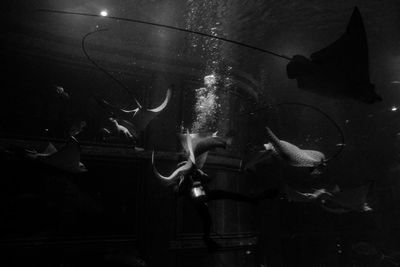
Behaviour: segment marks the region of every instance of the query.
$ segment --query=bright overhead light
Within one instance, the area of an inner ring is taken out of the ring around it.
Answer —
[[[393,111],[397,111],[397,106],[396,108],[395,106],[390,109]]]
[[[108,12],[105,10],[104,10],[100,12],[100,15],[104,17],[107,16],[108,16]]]

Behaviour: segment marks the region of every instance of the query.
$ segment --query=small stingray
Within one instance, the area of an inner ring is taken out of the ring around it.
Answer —
[[[341,190],[341,191],[335,194],[325,202],[322,206],[326,211],[337,213],[343,213],[352,211],[363,212],[367,212],[372,211],[372,208],[368,205],[367,200],[367,196],[371,186],[371,184],[367,184],[362,186],[350,189]]]
[[[285,196],[288,201],[299,202],[324,202],[335,194],[341,191],[338,185],[336,185],[331,189],[321,188],[315,189],[317,188],[303,189],[300,191],[291,187],[287,185],[285,187]]]
[[[272,151],[277,157],[291,166],[298,167],[302,167],[317,168],[325,165],[326,158],[324,154],[318,151],[312,150],[304,150],[294,145],[282,140],[279,140],[268,127],[266,127],[268,136],[271,141],[270,143],[263,145],[267,151]]]
[[[330,212],[339,214],[353,211],[360,212],[365,212],[372,211],[368,204],[366,200],[370,185],[368,184],[356,188],[348,189],[341,189],[336,185],[330,190],[323,188],[317,189],[311,188],[307,190],[303,190],[301,192],[286,185],[285,192],[286,197],[289,201],[300,202],[305,202],[316,203],[324,209]]]
[[[193,171],[194,168],[202,174],[202,175],[207,176],[201,169],[204,165],[209,151],[215,148],[226,148],[227,144],[230,144],[230,138],[224,138],[216,136],[216,132],[212,136],[208,136],[203,134],[190,134],[188,130],[185,135],[180,135],[181,143],[187,154],[187,160],[182,162],[178,164],[178,168],[168,177],[161,175],[157,170],[154,164],[154,152],[153,150],[152,159],[153,171],[156,176],[161,179],[168,180],[173,180],[180,176],[182,181],[185,175]]]
[[[130,131],[125,127],[119,124],[117,120],[113,118],[108,118],[112,125],[113,126],[108,129],[104,129],[110,134],[113,133],[114,137],[115,136],[121,137],[126,139],[130,139],[134,138]]]
[[[168,89],[166,95],[165,99],[161,105],[157,107],[152,109],[148,109],[141,107],[131,110],[120,109],[110,104],[104,100],[97,100],[100,105],[106,109],[113,118],[115,118],[115,122],[113,121],[114,130],[118,130],[117,133],[126,133],[125,129],[129,130],[129,134],[123,134],[122,136],[129,138],[134,137],[136,140],[139,136],[140,132],[144,130],[150,122],[153,119],[162,111],[163,111],[168,104],[171,97],[171,89]],[[111,129],[107,129],[111,132],[114,131]],[[118,127],[120,126],[125,128]]]
[[[360,13],[357,7],[355,7],[349,22],[345,33],[333,43],[317,52],[313,53],[309,59],[301,55],[295,55],[287,66],[287,74],[290,79],[296,79],[299,88],[310,91],[317,94],[336,97],[349,97],[370,104],[381,101],[383,99],[375,93],[375,86],[370,82],[369,73],[368,44],[362,18]]]
[[[58,151],[52,143],[49,143],[46,149],[41,153],[34,151],[25,150],[26,156],[31,159],[36,160],[44,164],[49,165],[58,169],[73,173],[79,173],[87,171],[86,167],[80,162],[80,149],[78,141],[74,137],[70,137],[70,138],[66,145]]]

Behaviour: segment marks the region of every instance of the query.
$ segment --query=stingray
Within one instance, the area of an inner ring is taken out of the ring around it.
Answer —
[[[44,151],[40,153],[36,151],[26,150],[25,155],[29,158],[58,169],[73,173],[81,173],[87,171],[86,167],[80,161],[80,149],[78,141],[74,137],[70,137],[67,143],[64,147],[59,150],[56,149],[54,145],[50,142]]]
[[[108,128],[103,128],[105,131],[107,133],[111,135],[111,134],[115,136],[121,137],[127,139],[132,139],[133,137],[133,136],[129,130],[125,127],[119,124],[117,120],[113,118],[109,118],[108,120],[109,120],[112,126]]]
[[[335,194],[341,191],[338,185],[334,185],[332,189],[322,188],[313,188],[298,190],[286,185],[285,188],[285,196],[288,201],[293,202],[320,202],[320,203],[324,202]]]
[[[287,74],[290,79],[296,79],[299,88],[321,95],[343,98],[344,97],[352,98],[370,104],[383,100],[375,91],[375,86],[370,82],[369,71],[368,46],[366,34],[361,15],[357,7],[355,7],[345,32],[341,37],[326,47],[312,54],[309,59],[301,55],[294,55],[287,67]]]
[[[85,44],[86,39],[91,35],[102,31],[106,31],[108,29],[98,29],[88,33],[82,38],[81,43],[82,50],[86,57],[94,66],[105,74],[111,79],[118,84],[121,88],[125,90],[134,103],[137,108],[131,109],[121,109],[110,104],[105,100],[94,97],[99,104],[109,112],[108,118],[112,117],[111,121],[113,129],[109,129],[105,126],[102,130],[108,131],[110,133],[116,133],[117,135],[131,139],[132,137],[136,139],[139,137],[140,132],[144,130],[149,123],[153,119],[166,108],[171,97],[171,89],[167,90],[166,96],[162,104],[155,108],[149,109],[143,107],[137,99],[134,93],[130,91],[128,87],[121,81],[116,78],[92,59],[86,51]],[[129,133],[125,131],[125,129],[129,131]]]
[[[349,189],[345,189],[335,194],[330,198],[325,201],[321,207],[330,212],[337,213],[344,213],[353,211],[360,212],[367,212],[372,211],[372,209],[367,202],[367,196],[369,191],[372,183]]]
[[[187,174],[191,172],[195,168],[203,175],[207,176],[202,170],[208,155],[209,151],[216,148],[226,148],[227,145],[231,143],[231,138],[226,138],[220,137],[215,133],[211,135],[194,133],[196,134],[190,134],[188,130],[187,133],[183,135],[180,135],[181,144],[185,151],[187,156],[187,160],[182,162],[178,163],[178,168],[169,176],[164,176],[159,173],[154,164],[154,150],[152,156],[152,162],[154,174],[159,178],[165,180],[174,180],[179,177],[183,177]]]
[[[268,136],[271,142],[264,145],[266,151],[270,151],[278,158],[287,164],[291,166],[298,167],[305,167],[312,168],[313,172],[317,173],[319,167],[324,167],[326,162],[325,155],[321,152],[313,150],[304,150],[288,142],[278,139],[270,129],[266,127]]]
[[[365,212],[372,211],[372,208],[370,208],[366,200],[368,192],[369,192],[370,184],[362,185],[362,186],[350,189],[342,189],[336,185],[330,190],[323,188],[316,189],[312,188],[305,190],[300,191],[292,188],[286,185],[285,192],[286,197],[289,201],[300,202],[306,202],[315,203],[324,209],[330,212],[339,214],[353,211],[360,212]]]
[[[99,104],[105,109],[107,110],[109,115],[113,117],[108,119],[113,123],[113,129],[105,128],[111,132],[121,133],[123,134],[119,136],[124,136],[128,138],[133,138],[137,139],[139,135],[156,116],[166,108],[171,97],[171,89],[168,89],[164,100],[161,105],[155,108],[149,109],[145,108],[140,105],[136,108],[131,110],[118,108],[110,104],[104,100],[100,100],[96,99]],[[129,131],[127,133],[125,129]]]

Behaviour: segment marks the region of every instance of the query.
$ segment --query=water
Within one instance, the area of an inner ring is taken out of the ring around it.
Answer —
[[[89,266],[93,265],[164,266],[398,266],[400,246],[399,182],[398,149],[400,126],[397,121],[400,106],[399,3],[394,0],[372,1],[219,1],[39,1],[32,3],[24,1],[7,1],[3,3],[2,28],[2,87],[0,128],[2,159],[1,244],[6,256],[2,260],[5,266]],[[370,105],[353,99],[322,96],[297,88],[296,82],[287,78],[286,67],[288,60],[245,47],[198,35],[114,19],[37,11],[43,9],[86,13],[136,19],[172,26],[232,40],[287,56],[300,55],[308,56],[336,40],[344,31],[355,5],[361,11],[368,39],[370,79],[383,101]],[[205,190],[223,190],[253,197],[268,189],[279,190],[279,195],[255,205],[226,199],[209,202],[207,208],[211,217],[211,238],[221,247],[210,253],[203,239],[202,207],[185,193],[177,193],[173,185],[155,177],[152,170],[151,154],[154,149],[157,169],[166,176],[173,172],[177,163],[187,159],[176,135],[187,131],[232,137],[226,148],[210,151],[203,170],[210,177]],[[338,152],[343,141],[339,130],[329,118],[337,124],[344,135],[344,149],[315,176],[310,169],[288,166],[279,161],[257,164],[252,172],[239,169],[268,143],[266,125],[280,139],[304,149],[321,151],[328,159]],[[332,191],[336,184],[345,195],[334,200],[352,199],[363,186],[368,187],[365,201],[373,211],[366,212],[353,211],[336,213],[310,201],[287,201],[289,191],[311,194],[322,188]],[[61,162],[82,162],[89,171],[76,174],[64,171],[21,156],[25,149],[43,151],[49,140],[61,151],[72,132],[81,146],[81,158],[62,157]],[[168,88],[172,94],[166,107],[129,138],[123,130],[131,130],[114,108],[112,112],[98,104],[102,99],[119,109],[136,109],[135,98],[145,110],[158,107],[167,96]],[[85,39],[85,48],[90,58],[108,74],[91,63],[82,51],[82,39],[87,33],[106,28]],[[278,105],[289,101],[313,106]],[[119,128],[109,118],[116,118]]]

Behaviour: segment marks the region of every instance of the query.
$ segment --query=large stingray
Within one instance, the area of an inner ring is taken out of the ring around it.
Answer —
[[[216,148],[226,148],[227,145],[230,144],[231,139],[217,136],[215,132],[213,135],[199,134],[190,134],[188,130],[185,135],[180,135],[180,139],[183,147],[186,152],[187,156],[187,160],[182,162],[178,164],[178,168],[169,176],[164,176],[159,173],[156,168],[154,164],[154,152],[153,150],[152,159],[153,169],[154,173],[158,178],[166,180],[173,180],[179,177],[183,177],[190,172],[195,168],[199,171],[204,175],[207,175],[201,171],[202,166],[203,167],[208,155],[209,151]]]
[[[86,167],[80,161],[80,149],[78,141],[74,137],[70,137],[67,143],[64,147],[59,150],[56,149],[54,145],[50,142],[47,147],[44,151],[40,153],[36,151],[26,150],[26,156],[31,159],[36,160],[44,164],[49,165],[58,169],[73,173],[79,173],[87,171]]]
[[[121,134],[129,139],[133,137],[137,139],[140,133],[145,129],[152,119],[153,119],[161,112],[166,108],[171,97],[171,89],[168,89],[164,100],[161,105],[155,108],[149,109],[145,108],[140,105],[136,108],[131,110],[123,109],[118,108],[110,104],[104,100],[97,100],[99,104],[107,110],[109,114],[108,115],[114,119],[110,120],[113,122],[113,127],[108,128],[104,127],[111,132],[117,132],[117,134],[123,133]],[[128,133],[124,130],[126,129],[130,132]],[[117,126],[122,126],[122,128]]]
[[[307,167],[312,168],[315,170],[320,167],[324,166],[326,161],[324,154],[318,151],[312,150],[304,150],[288,142],[278,139],[270,129],[266,127],[268,136],[271,142],[264,145],[264,146],[267,151],[270,151],[280,159],[286,163],[291,166],[298,167]]]
[[[382,98],[376,94],[374,85],[370,83],[369,72],[368,45],[362,18],[360,13],[357,7],[355,7],[349,22],[345,33],[333,43],[317,52],[311,54],[310,59],[300,55],[295,55],[287,66],[287,74],[290,79],[296,79],[299,88],[321,95],[337,97],[348,97],[368,103],[374,103],[382,100]]]

